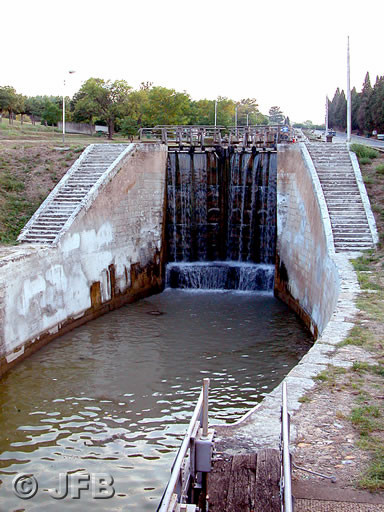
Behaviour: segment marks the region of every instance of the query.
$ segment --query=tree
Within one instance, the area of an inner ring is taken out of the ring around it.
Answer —
[[[355,86],[351,91],[351,129],[353,130],[357,130],[359,129],[358,122],[358,118],[357,116],[360,105],[360,95],[361,94],[357,93]]]
[[[111,139],[114,131],[115,120],[119,117],[123,117],[128,109],[128,98],[131,88],[125,80],[117,80],[113,82],[104,80],[99,78],[89,78],[82,86],[76,95],[76,100],[74,97],[74,110],[78,119],[81,111],[83,116],[87,116],[88,121],[96,116],[105,121],[108,127],[108,138]],[[79,108],[76,106],[80,102]]]
[[[214,125],[215,115],[215,100],[202,99],[197,101],[192,101],[190,105],[190,123],[193,125]]]
[[[360,132],[371,131],[372,122],[370,108],[370,100],[372,93],[372,87],[370,81],[369,73],[367,71],[365,78],[362,91],[360,97],[360,103],[359,108],[357,114],[357,120]]]
[[[41,119],[47,124],[50,126],[57,125],[58,122],[61,118],[62,111],[61,109],[57,104],[57,103],[51,100],[47,99],[45,103],[44,109],[42,113]]]
[[[191,116],[191,103],[189,95],[183,91],[183,93],[177,92],[173,89],[169,89],[158,86],[149,90],[147,100],[143,106],[143,122],[146,126],[165,125],[189,124]]]
[[[230,126],[234,125],[235,108],[236,104],[235,101],[229,98],[219,96],[217,99],[217,124],[223,126]]]
[[[272,124],[279,124],[283,122],[284,120],[284,115],[281,110],[280,107],[276,106],[272,106],[269,111],[269,119]]]
[[[0,87],[0,118],[2,119],[3,112],[8,112],[9,116],[9,122],[11,125],[12,121],[13,113],[17,107],[18,98],[17,97],[16,91],[13,87],[9,86]]]
[[[344,90],[342,90],[337,99],[337,103],[335,104],[334,119],[334,123],[335,127],[342,131],[346,129],[347,113],[347,103],[345,95]]]
[[[258,124],[256,121],[258,114],[260,114],[258,107],[257,100],[254,98],[247,98],[241,100],[238,107],[238,125],[247,125],[247,120],[249,125]]]
[[[120,127],[120,131],[123,136],[129,137],[132,142],[134,137],[138,132],[138,128],[137,121],[131,117],[127,116],[121,121]]]
[[[373,88],[369,103],[370,118],[372,123],[372,129],[376,129],[380,133],[384,133],[384,77],[379,77],[376,78],[376,82]]]

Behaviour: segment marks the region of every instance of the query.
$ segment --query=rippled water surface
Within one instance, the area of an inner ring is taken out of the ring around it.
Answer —
[[[1,380],[0,395],[0,510],[54,511],[58,510],[155,511],[168,478],[170,467],[199,393],[202,377],[211,377],[210,416],[216,422],[232,422],[252,407],[283,378],[309,348],[309,337],[288,308],[270,295],[229,292],[190,292],[178,290],[167,290],[161,294],[124,307],[92,322],[56,340],[20,364]],[[91,492],[82,492],[80,500],[69,498],[54,500],[50,495],[59,483],[59,473],[108,473],[114,477],[115,496],[107,500],[93,500]],[[12,480],[17,473],[33,474],[40,485],[37,493],[31,500],[21,500],[12,493]]]

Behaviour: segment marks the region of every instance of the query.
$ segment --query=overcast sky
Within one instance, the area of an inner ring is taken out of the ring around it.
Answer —
[[[13,85],[18,92],[28,95],[45,94],[61,94],[63,80],[68,70],[76,70],[67,80],[67,95],[73,95],[87,78],[124,79],[135,88],[145,81],[187,92],[195,99],[225,96],[238,100],[255,96],[262,112],[266,114],[272,105],[277,105],[294,121],[324,122],[325,95],[332,97],[336,87],[346,88],[346,58],[347,34],[351,38],[351,85],[360,90],[366,71],[370,72],[372,83],[377,75],[384,75],[383,38],[384,0],[283,0],[191,0],[143,0],[135,2],[128,0],[12,0],[1,3],[1,62],[0,85]]]

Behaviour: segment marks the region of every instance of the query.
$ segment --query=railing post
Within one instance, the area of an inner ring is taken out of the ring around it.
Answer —
[[[204,378],[203,381],[203,401],[202,422],[202,436],[207,438],[208,434],[208,403],[209,389],[210,379],[208,378]]]
[[[289,449],[289,418],[287,402],[287,387],[286,382],[283,382],[282,389],[282,437],[283,459],[283,483],[284,487],[283,489],[284,493],[283,498],[283,512],[293,512],[292,501],[291,476],[291,461]]]

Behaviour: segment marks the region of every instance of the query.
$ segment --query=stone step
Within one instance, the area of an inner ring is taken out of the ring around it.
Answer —
[[[361,233],[357,234],[358,233],[353,233],[349,234],[345,233],[343,234],[334,234],[334,240],[337,241],[351,241],[349,240],[356,241],[367,241],[372,242],[372,238],[370,234],[362,235]]]
[[[85,199],[99,179],[111,166],[121,154],[127,148],[126,144],[101,144],[93,146],[81,162],[77,161],[70,170],[71,174],[68,178],[62,185],[58,184],[54,195],[49,196],[45,205],[38,213],[29,227],[20,238],[21,241],[48,243],[52,243],[68,220]]]

